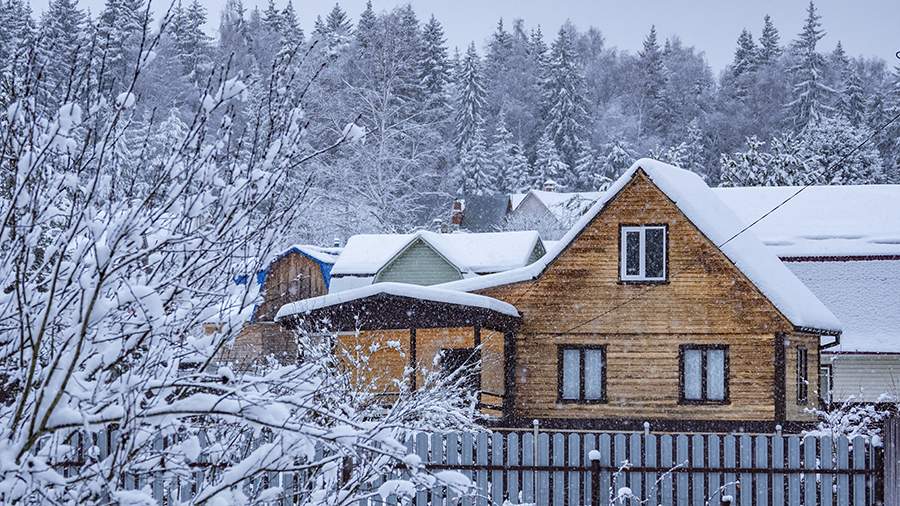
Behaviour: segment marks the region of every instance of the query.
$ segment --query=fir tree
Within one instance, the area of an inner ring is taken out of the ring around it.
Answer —
[[[886,180],[881,157],[877,149],[870,144],[854,150],[873,134],[866,126],[853,127],[845,118],[826,118],[818,123],[810,125],[802,134],[803,148],[807,155],[815,183],[821,184],[869,184],[882,183]]]
[[[736,78],[747,72],[753,71],[757,63],[758,51],[753,39],[752,35],[748,30],[744,29],[739,36],[731,69],[732,75]]]
[[[688,125],[685,136],[686,138],[682,160],[682,168],[701,174],[706,174],[705,166],[707,155],[707,147],[704,132],[697,118],[694,118]]]
[[[567,25],[561,28],[552,46],[546,79],[544,83],[544,100],[546,111],[546,125],[545,130],[550,136],[564,162],[574,169],[581,145],[587,114],[584,99],[583,76],[577,60],[574,36],[574,27]],[[577,178],[572,175],[559,174],[565,179],[561,183],[574,186]]]
[[[281,22],[281,34],[283,38],[283,44],[289,47],[294,47],[298,46],[304,42],[305,35],[300,25],[294,8],[291,0],[288,0],[284,9],[282,10],[280,18]]]
[[[275,33],[281,34],[283,27],[282,15],[276,7],[274,1],[275,0],[268,0],[267,6],[263,13],[263,22],[267,29]]]
[[[315,31],[317,35],[326,38],[332,45],[342,43],[348,39],[353,30],[352,22],[349,17],[339,4],[337,2],[323,21],[319,15],[315,22]]]
[[[638,131],[639,137],[648,132],[655,132],[661,130],[665,117],[663,100],[666,82],[666,73],[663,61],[663,55],[658,43],[655,26],[652,26],[650,31],[643,43],[643,49],[639,52],[638,69],[641,77],[640,104]]]
[[[727,187],[746,186],[767,186],[766,182],[768,178],[767,174],[770,164],[770,157],[763,150],[765,143],[754,136],[746,139],[747,147],[745,151],[730,155],[723,153],[720,158],[721,170],[721,186]]]
[[[486,59],[487,74],[489,78],[500,73],[507,63],[512,52],[513,42],[512,36],[505,30],[502,17],[498,22],[495,30],[488,45],[488,51]]]
[[[530,180],[530,187],[538,189],[543,187],[544,183],[551,180],[555,182],[558,177],[567,173],[570,167],[561,159],[548,130],[546,131],[537,142],[536,149],[536,156]]]
[[[203,27],[206,23],[206,10],[198,0],[193,0],[187,8],[182,8],[180,2],[175,10],[169,30],[175,39],[176,57],[181,64],[183,73],[192,83],[198,84],[211,67],[211,40],[206,34]]]
[[[520,161],[515,159],[518,147],[514,142],[512,135],[506,126],[505,115],[502,110],[498,117],[493,142],[490,149],[490,162],[493,166],[494,181],[497,192],[504,193],[515,191],[518,183],[517,165]]]
[[[361,14],[357,24],[356,35],[356,39],[359,46],[364,50],[369,48],[373,43],[373,39],[376,34],[376,28],[377,18],[371,0],[366,2],[366,7]]]
[[[474,43],[469,46],[461,66],[456,109],[456,146],[462,151],[469,142],[477,129],[482,125],[484,120],[483,113],[485,105],[485,92],[481,72],[481,62],[476,50]]]
[[[528,50],[528,54],[539,70],[540,75],[544,75],[548,63],[547,58],[548,52],[548,48],[544,40],[543,34],[540,25],[539,25],[531,31],[529,39]]]
[[[65,90],[74,85],[78,77],[72,74],[79,68],[86,54],[86,31],[87,15],[79,9],[75,0],[51,0],[47,11],[41,17],[40,30],[39,63],[44,66],[44,79],[42,83],[47,93]]]
[[[860,78],[858,73],[853,66],[849,66],[845,74],[845,78],[842,90],[838,99],[837,108],[838,113],[850,122],[854,126],[858,126],[862,124],[865,118],[866,108],[865,97]]]
[[[604,177],[614,180],[618,178],[633,162],[636,158],[633,148],[623,139],[617,139],[609,145],[602,163]]]
[[[829,109],[827,96],[832,90],[826,86],[823,80],[823,73],[825,65],[824,59],[816,48],[818,42],[823,38],[825,34],[821,27],[820,17],[816,10],[814,3],[810,1],[807,11],[807,18],[803,29],[793,47],[797,61],[791,68],[791,72],[794,77],[794,82],[792,100],[786,105],[789,109],[789,118],[797,132],[811,123],[817,123]]]
[[[128,78],[128,72],[127,63],[135,59],[139,50],[140,36],[143,26],[143,0],[107,0],[97,24],[96,36],[100,49],[100,57],[104,62],[96,68],[104,67],[104,72],[100,77],[103,89],[108,89],[115,94],[122,88]]]
[[[766,15],[764,19],[764,26],[760,38],[759,58],[758,59],[760,64],[763,65],[775,62],[782,55],[782,49],[780,45],[780,34],[773,24],[769,15]]]
[[[513,156],[509,176],[508,190],[512,192],[519,192],[529,189],[531,182],[531,168],[525,155],[524,150],[521,144],[516,144],[513,151]]]
[[[486,195],[494,193],[495,182],[492,172],[492,165],[488,157],[488,153],[485,143],[485,133],[483,128],[479,125],[473,133],[472,137],[464,150],[459,163],[462,180],[462,184],[458,192],[461,195]]]
[[[447,55],[446,41],[443,28],[438,20],[432,15],[422,32],[422,56],[420,64],[421,73],[420,77],[424,90],[428,95],[429,99],[440,105],[445,104],[446,87],[450,78],[450,65]]]

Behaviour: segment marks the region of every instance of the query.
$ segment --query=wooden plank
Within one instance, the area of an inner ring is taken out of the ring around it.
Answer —
[[[444,435],[438,432],[431,434],[430,443],[430,458],[432,463],[438,464],[442,464],[446,463],[444,452]],[[446,494],[446,486],[443,485],[439,485],[432,488],[431,493],[431,505],[442,505]]]
[[[854,470],[866,470],[866,458],[868,451],[868,446],[866,440],[861,436],[856,436],[852,441],[852,466]],[[866,477],[862,474],[856,474],[853,478],[853,502],[854,506],[864,506],[867,504],[866,499]]]
[[[676,475],[676,504],[679,506],[687,506],[689,503],[689,477],[688,472],[678,472]],[[689,469],[690,465],[688,450],[688,437],[685,435],[678,435],[676,438],[676,465]]]
[[[829,505],[833,504],[833,490],[834,476],[828,472],[834,469],[833,446],[833,439],[829,436],[823,436],[820,441],[820,466],[823,470],[821,476],[821,499],[820,501],[822,505]]]
[[[629,448],[629,460],[632,466],[640,466],[643,464],[642,453],[642,442],[643,434],[634,433],[630,435]],[[642,487],[642,473],[638,472],[630,472],[628,478],[628,485],[631,490],[634,497],[638,499],[644,498]]]
[[[601,471],[599,486],[597,488],[597,493],[600,494],[600,504],[606,504],[611,503],[614,491],[612,489],[613,484],[612,473],[607,471]],[[600,462],[601,466],[608,467],[612,467],[612,439],[609,434],[603,433],[598,437],[598,446],[600,454]]]
[[[514,504],[518,504],[522,502],[522,498],[520,496],[519,471],[507,471],[506,476],[506,491],[509,501]],[[510,466],[519,466],[519,454],[520,450],[518,433],[514,432],[507,435],[507,464]]]
[[[735,436],[731,435],[726,435],[723,440],[724,467],[734,469],[737,465],[737,442]],[[737,493],[738,477],[733,473],[726,473],[724,476],[725,484],[724,494],[736,499]]]
[[[772,468],[776,471],[785,467],[785,442],[783,436],[776,435],[771,437],[772,455]],[[785,475],[774,471],[772,479],[772,506],[785,506]]]
[[[900,506],[900,418],[892,417],[885,421],[884,434],[884,506]]]
[[[485,470],[476,471],[476,486],[477,490],[475,500],[476,506],[487,506],[489,497],[488,480],[488,472]],[[489,463],[488,448],[488,437],[487,433],[481,432],[476,436],[476,463],[480,466],[485,466]]]
[[[800,439],[796,436],[789,436],[787,440],[788,454],[788,465],[787,469],[792,470],[800,470]],[[801,491],[800,476],[797,472],[788,475],[788,505],[795,506],[800,504]]]
[[[472,465],[475,463],[474,456],[474,437],[472,433],[468,432],[464,432],[462,438],[461,463],[465,465]],[[474,495],[477,491],[477,487],[476,487],[462,498],[462,506],[472,506],[474,499]],[[470,471],[464,471],[463,474],[470,478],[473,484],[475,483],[474,477],[474,473]]]
[[[655,467],[659,465],[658,461],[657,446],[658,441],[656,435],[648,433],[644,435],[644,449],[645,457],[644,462],[647,467]],[[658,475],[654,472],[647,472],[644,476],[645,495],[647,504],[658,505]]]
[[[582,455],[583,453],[582,465],[586,468],[590,468],[591,464],[590,456],[590,452],[597,449],[597,443],[595,434],[583,434],[583,446]],[[594,494],[600,493],[596,489],[598,484],[593,482],[590,471],[582,472],[583,494],[584,504],[591,504],[591,500]]]
[[[565,502],[565,473],[561,471],[556,471],[552,473],[552,482],[553,506],[564,506]],[[564,466],[566,461],[565,448],[565,435],[560,433],[554,433],[552,440],[552,462],[554,466]]]
[[[849,460],[849,440],[844,436],[838,436],[837,441],[837,468],[843,470],[850,469]],[[837,490],[838,500],[837,502],[839,506],[849,506],[850,502],[850,477],[846,474],[840,474],[837,479],[838,483]]]
[[[803,474],[803,482],[804,498],[805,504],[817,504],[817,489],[818,451],[817,446],[818,438],[814,436],[806,436],[802,441],[804,462],[803,463],[803,468],[810,471]]]
[[[151,487],[153,496],[157,503],[162,505],[164,493],[163,487],[164,483],[164,474],[160,471],[156,471],[151,475],[152,479],[152,483]],[[162,454],[164,447],[164,442],[162,436],[156,436],[153,442],[153,451],[158,455]]]
[[[567,474],[568,485],[567,488],[568,491],[567,504],[584,504],[581,500],[581,473],[577,471],[572,471]],[[582,456],[580,435],[576,433],[572,433],[568,435],[568,463],[571,467],[576,468],[582,466]]]
[[[721,450],[721,436],[714,434],[707,435],[707,458],[708,466],[714,469],[722,467],[722,463],[720,454]],[[708,474],[708,499],[710,504],[718,504],[721,502],[722,490],[722,478],[721,473],[716,472]]]
[[[705,473],[700,472],[692,473],[692,504],[695,506],[703,506],[706,504],[707,496],[705,488]],[[705,441],[702,435],[697,434],[692,437],[691,460],[692,467],[706,467],[705,456]]]
[[[414,437],[416,455],[420,458],[423,464],[434,463],[429,452],[429,439],[427,434],[419,432]],[[428,506],[429,491],[423,487],[417,490],[415,498],[415,504],[418,506]]]
[[[755,438],[755,467],[762,469],[768,469],[772,467],[769,461],[769,448],[770,436],[758,435]],[[769,476],[766,474],[756,474],[756,486],[755,490],[756,494],[756,506],[768,506],[769,502]]]
[[[446,460],[449,465],[459,464],[461,460],[460,455],[460,435],[455,432],[451,432],[446,435]],[[459,491],[456,491],[449,487],[447,489],[447,504],[456,504],[460,495]]]
[[[500,470],[494,470],[491,474],[491,481],[490,485],[491,491],[491,503],[495,506],[502,506],[504,498],[504,471]],[[503,466],[505,454],[504,449],[505,443],[503,434],[496,432],[491,435],[491,463],[496,466]]]
[[[660,437],[659,446],[659,460],[660,466],[667,469],[659,479],[659,494],[660,504],[673,505],[673,486],[674,482],[672,470],[675,465],[673,457],[673,449],[674,451],[673,439],[671,435],[666,434]]]
[[[528,432],[522,436],[522,462],[523,466],[531,466],[536,464],[535,455],[535,446],[537,443],[532,433]],[[522,502],[527,503],[535,503],[536,474],[531,471],[523,471],[522,476]]]
[[[549,505],[550,499],[550,475],[548,471],[537,471],[537,486],[535,492],[535,496],[537,506],[545,506]],[[548,434],[544,433],[538,434],[537,456],[536,454],[538,466],[548,466],[550,462],[550,438]]]
[[[739,504],[742,506],[752,506],[753,502],[753,475],[750,473],[740,473]],[[739,440],[740,444],[740,466],[743,468],[751,468],[753,464],[752,455],[752,440],[751,436],[745,434],[740,436]]]
[[[627,486],[627,476],[624,468],[628,466],[627,457],[627,446],[628,442],[625,434],[617,433],[613,438],[613,456],[614,460],[613,464],[617,469],[613,477],[613,482],[611,494],[614,498],[618,495],[618,491]]]

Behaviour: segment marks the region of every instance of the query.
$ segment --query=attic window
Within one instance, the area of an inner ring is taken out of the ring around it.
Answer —
[[[641,226],[621,226],[620,231],[620,280],[625,281],[641,281],[660,282],[666,280],[667,261],[666,257],[667,245],[667,229],[665,225],[643,225]]]

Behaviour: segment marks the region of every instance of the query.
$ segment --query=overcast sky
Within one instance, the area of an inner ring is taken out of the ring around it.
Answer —
[[[631,51],[637,50],[652,23],[663,36],[678,34],[685,43],[704,51],[713,70],[720,70],[731,61],[736,39],[743,27],[749,28],[758,38],[764,14],[770,14],[782,35],[782,42],[793,39],[801,28],[807,2],[802,0],[629,0],[625,1],[593,0],[419,0],[412,1],[372,0],[376,10],[388,10],[395,6],[411,3],[423,21],[433,14],[443,23],[450,45],[464,47],[473,40],[482,48],[499,18],[509,21],[515,18],[524,18],[529,26],[541,24],[548,42],[565,19],[570,19],[581,29],[596,25],[603,33],[608,45]],[[900,16],[900,0],[818,0],[817,4],[827,35],[821,45],[829,52],[840,39],[850,55],[879,56],[892,64],[899,63],[894,56],[900,48],[900,32],[896,29]],[[304,30],[310,31],[316,15],[328,13],[335,0],[293,0]],[[210,13],[210,33],[218,27],[219,13],[225,0],[201,0]],[[365,6],[365,0],[340,0],[340,4],[356,19]],[[81,6],[89,8],[94,15],[102,10],[104,0],[80,0]],[[244,0],[246,7],[265,6],[267,0]],[[46,8],[47,0],[36,0],[32,5],[37,11]],[[153,0],[155,5],[162,5],[167,0]],[[283,6],[287,0],[276,0],[276,5]]]

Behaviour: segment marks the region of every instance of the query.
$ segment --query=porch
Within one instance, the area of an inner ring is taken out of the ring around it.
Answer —
[[[514,402],[514,386],[515,334],[521,322],[520,314],[512,305],[484,296],[429,287],[399,283],[378,283],[366,287],[299,301],[286,305],[279,310],[275,320],[286,326],[312,333],[337,334],[335,350],[349,366],[355,382],[388,396],[398,393],[397,380],[405,379],[413,390],[425,384],[429,375],[456,372],[462,368],[477,368],[470,372],[472,387],[478,394],[479,407],[484,415],[497,418],[510,416]]]

